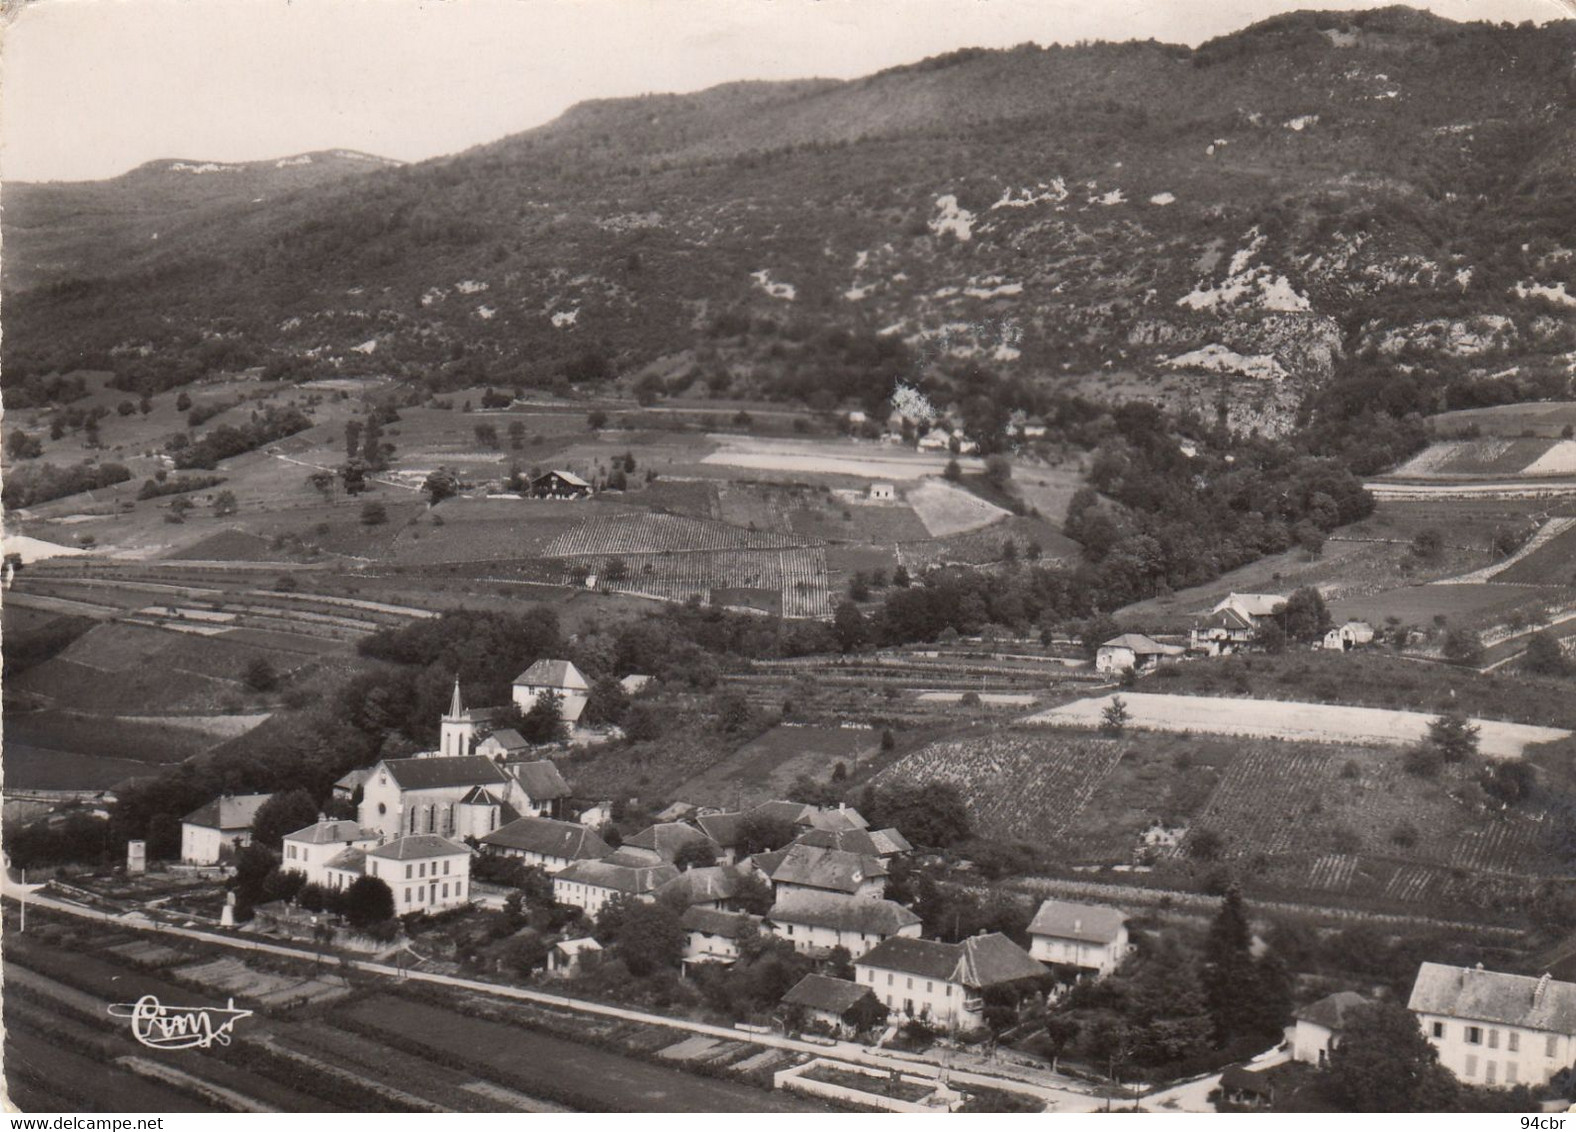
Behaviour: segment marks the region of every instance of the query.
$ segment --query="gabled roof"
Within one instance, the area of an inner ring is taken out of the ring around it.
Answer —
[[[469,855],[470,851],[466,846],[441,836],[430,834],[412,834],[397,839],[367,852],[369,856],[400,861],[414,860],[457,855]]]
[[[868,828],[869,822],[854,808],[843,806],[833,808],[812,808],[805,816],[812,829],[836,832],[851,830],[863,830]]]
[[[676,822],[689,819],[698,813],[699,807],[691,803],[682,801],[675,801],[655,815],[657,822]]]
[[[788,848],[779,862],[767,873],[774,884],[791,884],[853,894],[868,880],[887,876],[886,864],[879,858],[832,849],[825,849],[796,843]]]
[[[728,900],[737,892],[743,872],[736,866],[719,865],[688,869],[663,885],[656,892],[660,898],[681,899],[687,906]]]
[[[762,802],[748,811],[749,816],[764,819],[782,821],[796,825],[806,823],[808,819],[808,812],[814,808],[803,803],[780,800]]]
[[[572,882],[610,889],[632,895],[642,895],[654,892],[656,888],[678,875],[678,870],[670,864],[650,865],[624,865],[605,860],[578,860],[554,876],[554,883]]]
[[[1107,945],[1116,941],[1127,917],[1117,909],[1107,906],[1077,903],[1048,899],[1041,904],[1028,929],[1030,935]]]
[[[1576,983],[1553,980],[1550,976],[1532,977],[1425,962],[1420,967],[1407,1007],[1415,1013],[1430,1014],[1466,1020],[1500,1024],[1565,1035],[1576,1035]]]
[[[1002,933],[990,933],[970,937],[963,942],[962,981],[966,987],[987,987],[1032,978],[1042,978],[1046,973],[1046,967]]]
[[[251,828],[257,811],[271,796],[271,794],[250,794],[246,795],[226,795],[216,798],[184,817],[182,823],[226,831],[245,831]]]
[[[887,857],[910,851],[913,846],[895,829],[872,831],[861,829],[851,829],[836,831],[821,829],[811,829],[796,839],[794,843],[812,847],[834,849],[876,857]]]
[[[880,899],[851,898],[831,893],[791,892],[779,897],[766,917],[773,922],[799,924],[845,931],[886,936],[921,922],[920,917],[910,910],[890,900]]]
[[[783,1004],[813,1010],[827,1011],[839,1016],[845,1014],[867,996],[873,997],[873,992],[869,988],[850,981],[817,974],[807,974],[786,993],[782,1000]]]
[[[464,756],[389,759],[382,762],[399,787],[404,790],[458,787],[476,785],[507,785],[508,779],[495,763],[484,756]]]
[[[541,855],[571,860],[603,858],[611,849],[592,828],[578,824],[537,817],[522,817],[480,838],[481,845],[536,853]]]
[[[936,979],[955,981],[962,952],[961,945],[932,940],[925,940],[893,935],[855,961],[858,966],[868,966]]]
[[[734,813],[701,814],[694,819],[695,823],[703,833],[722,848],[733,848],[740,844],[741,825],[745,814]]]
[[[624,840],[623,847],[646,850],[657,854],[662,860],[672,862],[681,849],[691,845],[712,845],[706,835],[693,827],[675,822],[665,822],[652,825]]]
[[[974,989],[979,989],[1044,976],[1047,969],[1020,947],[999,932],[969,937],[959,945],[893,935],[858,960],[856,964],[946,980]]]
[[[347,848],[325,862],[324,867],[360,874],[364,874],[367,851],[362,849],[354,848]]]
[[[1298,1021],[1306,1021],[1333,1031],[1344,1029],[1350,1010],[1370,1004],[1364,996],[1355,992],[1343,991],[1328,995],[1296,1012],[1295,1017]]]
[[[538,482],[551,476],[556,476],[574,486],[590,488],[591,484],[574,473],[559,469],[552,469],[539,476],[532,483]]]
[[[728,912],[697,905],[687,907],[681,918],[681,926],[688,931],[697,931],[730,939],[737,939],[749,925],[759,925],[762,917],[736,912]]]
[[[895,827],[881,830],[871,831],[870,836],[876,847],[876,853],[880,856],[889,856],[912,851],[913,846]]]
[[[349,771],[334,783],[334,787],[348,791],[352,791],[363,784],[372,773],[373,767],[363,767]]]
[[[500,745],[507,751],[522,750],[530,746],[529,742],[516,730],[511,728],[503,728],[492,732],[483,742],[490,740]]]
[[[459,804],[470,805],[500,805],[500,800],[483,787],[475,786],[461,799]]]
[[[589,937],[578,938],[561,940],[555,944],[553,949],[568,957],[573,958],[587,952],[598,952],[603,950],[602,946],[596,939]]]
[[[514,685],[543,686],[568,690],[585,691],[590,687],[584,676],[572,662],[558,659],[540,659],[533,664],[513,680]]]
[[[1197,627],[1201,629],[1252,630],[1254,626],[1251,620],[1236,610],[1231,608],[1213,610],[1200,620]]]
[[[548,759],[511,764],[507,768],[530,799],[536,802],[561,799],[570,796],[570,790],[557,766]]]
[[[1143,634],[1127,633],[1103,642],[1101,648],[1125,648],[1137,655],[1175,655],[1185,650],[1177,646],[1164,645]]]
[[[1285,595],[1254,593],[1240,593],[1232,592],[1213,607],[1211,612],[1217,612],[1231,607],[1250,617],[1260,617],[1272,614],[1280,607],[1285,605],[1288,600]]]
[[[361,828],[354,820],[324,820],[285,835],[282,840],[315,845],[335,843],[346,843],[359,840],[376,840],[378,835]]]

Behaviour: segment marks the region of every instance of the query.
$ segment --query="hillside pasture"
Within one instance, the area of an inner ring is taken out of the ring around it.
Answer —
[[[1558,534],[1496,576],[1493,580],[1500,585],[1576,586],[1576,527],[1571,527]]]
[[[25,743],[7,734],[3,750],[3,770],[6,783],[12,790],[106,790],[131,777],[150,774],[156,769],[141,761],[73,751],[60,751]]]
[[[1119,694],[1130,715],[1130,727],[1175,732],[1204,733],[1307,742],[1402,746],[1422,741],[1432,716],[1425,713],[1305,702],[1129,692]],[[1480,751],[1489,758],[1520,758],[1528,746],[1569,738],[1570,730],[1482,719],[1473,719],[1480,730]],[[1096,730],[1115,695],[1082,699],[1026,717],[1025,723]]]
[[[695,804],[731,807],[739,803],[745,806],[790,795],[794,783],[801,775],[820,780],[828,780],[839,762],[852,771],[879,750],[880,734],[873,729],[780,725],[755,738],[678,788],[675,797]]]
[[[715,434],[707,438],[718,447],[699,462],[709,466],[747,469],[757,473],[777,473],[799,479],[810,477],[840,477],[844,479],[910,481],[941,474],[949,461],[955,458],[966,471],[981,471],[984,463],[976,457],[954,457],[948,453],[922,453],[902,447],[849,440],[772,439]]]
[[[942,537],[973,531],[1008,517],[1011,513],[984,500],[973,493],[942,480],[926,479],[905,490],[906,499],[932,537]]]
[[[1556,438],[1566,426],[1576,427],[1576,401],[1509,404],[1441,413],[1429,418],[1429,423],[1436,435],[1452,435],[1475,426],[1484,435],[1508,438],[1519,438],[1529,431],[1542,438]]]

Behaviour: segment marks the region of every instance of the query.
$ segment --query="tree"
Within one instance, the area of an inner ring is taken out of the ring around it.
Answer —
[[[1536,788],[1536,770],[1531,764],[1518,760],[1505,759],[1486,765],[1480,775],[1480,783],[1486,793],[1508,806],[1517,804],[1530,798]]]
[[[1304,643],[1321,639],[1333,624],[1322,596],[1316,588],[1310,586],[1297,589],[1290,596],[1282,609],[1275,614],[1282,622],[1286,637],[1291,641]]]
[[[435,506],[442,501],[457,494],[459,488],[458,477],[447,468],[439,467],[427,476],[423,485],[423,491],[427,496],[431,505]]]
[[[604,410],[598,409],[594,409],[587,414],[587,422],[588,428],[592,431],[599,431],[605,428],[608,422],[608,415]]]
[[[943,472],[944,478],[950,482],[959,482],[962,477],[962,470],[958,461],[954,458],[949,460],[945,467]]]
[[[1459,1088],[1452,1074],[1439,1063],[1437,1050],[1423,1033],[1416,1017],[1400,1003],[1381,1002],[1355,1008],[1347,1015],[1343,1040],[1330,1051],[1328,1069],[1321,1083],[1321,1091],[1343,1111],[1420,1113],[1448,1111],[1457,1103]]]
[[[1465,713],[1455,710],[1445,712],[1428,723],[1428,743],[1443,762],[1460,763],[1478,754],[1479,728],[1471,723]]]
[[[13,460],[32,459],[43,455],[42,443],[21,429],[15,429],[6,436],[5,446],[7,455]]]
[[[716,849],[709,842],[690,842],[681,847],[675,855],[672,863],[681,870],[693,867],[710,867],[717,863]]]
[[[360,451],[360,444],[363,425],[359,419],[353,418],[345,423],[345,440],[347,460],[354,460],[358,458]]]
[[[1110,702],[1102,712],[1101,723],[1101,730],[1110,736],[1119,736],[1123,734],[1130,721],[1130,712],[1124,700],[1119,696],[1113,696]]]
[[[277,674],[269,660],[263,656],[256,656],[246,664],[243,674],[243,682],[254,691],[266,693],[275,689],[279,682]]]
[[[512,449],[518,450],[523,447],[526,434],[526,426],[521,420],[514,420],[509,425],[507,431]]]
[[[307,475],[307,485],[323,496],[325,502],[331,502],[333,497],[334,479],[334,474],[326,470],[319,470]]]
[[[386,523],[388,519],[387,513],[383,504],[376,502],[367,502],[362,508],[360,518],[361,523],[366,526],[374,526]]]
[[[556,692],[546,691],[537,695],[531,707],[523,715],[518,726],[519,733],[529,742],[536,744],[558,742],[565,737],[566,728],[564,722],[562,697]]]
[[[614,934],[614,943],[617,953],[634,976],[643,977],[664,969],[676,969],[683,954],[686,938],[679,914],[661,902],[636,902],[625,909]]]
[[[911,584],[911,576],[905,565],[900,564],[894,568],[891,579],[891,583],[894,587],[901,588],[908,588]]]
[[[727,733],[733,733],[743,730],[749,725],[751,718],[749,702],[743,691],[735,687],[720,692],[713,701],[713,708],[715,712],[719,729]]]
[[[473,429],[477,442],[487,447],[496,449],[500,446],[498,433],[495,425],[489,422],[477,424]]]
[[[366,465],[358,459],[354,459],[341,466],[339,472],[346,494],[354,496],[366,490]]]
[[[776,850],[790,844],[794,839],[796,832],[791,822],[781,818],[751,812],[745,814],[738,824],[739,851],[743,856]]]
[[[895,827],[914,844],[934,848],[947,848],[967,840],[970,834],[970,821],[967,809],[956,787],[950,783],[937,782],[919,783],[893,783],[878,790],[873,797],[875,814],[867,814],[874,827]]]
[[[381,470],[387,466],[386,450],[382,438],[382,428],[377,413],[369,414],[362,435],[362,458],[370,470]]]
[[[1527,648],[1522,660],[1522,667],[1528,672],[1539,675],[1554,676],[1570,676],[1572,663],[1565,655],[1558,639],[1546,631],[1535,634],[1529,639]]]
[[[177,396],[175,403],[176,410],[180,413],[185,413],[192,407],[192,401],[188,391],[182,390]]]
[[[865,602],[871,600],[871,594],[869,582],[863,571],[855,571],[850,578],[849,587],[849,597],[856,602]]]
[[[1079,641],[1086,655],[1093,657],[1104,642],[1120,634],[1121,629],[1119,624],[1107,614],[1097,614],[1083,623],[1079,629]]]
[[[364,929],[384,923],[393,918],[395,908],[393,895],[387,883],[378,877],[360,876],[345,890],[342,905],[344,913],[355,928]]]
[[[1252,953],[1252,937],[1239,888],[1233,884],[1227,891],[1206,938],[1201,973],[1201,983],[1213,1024],[1216,1045],[1223,1046],[1234,1039],[1250,1035],[1257,1029],[1257,1004],[1254,1000],[1260,985],[1259,970]]]
[[[753,915],[765,915],[774,904],[774,897],[771,886],[759,873],[752,870],[739,876],[736,882],[732,900],[740,910]]]
[[[1447,633],[1442,645],[1442,656],[1451,663],[1466,667],[1475,667],[1482,663],[1484,650],[1479,634],[1475,631],[1463,626],[1452,627]]]
[[[864,615],[853,601],[849,600],[840,603],[834,612],[833,631],[842,652],[847,653],[855,651],[864,644],[868,636],[868,627]]]
[[[229,490],[222,490],[215,495],[212,506],[213,514],[217,517],[224,517],[235,514],[238,510],[238,504],[235,494]]]
[[[1253,643],[1267,653],[1276,654],[1284,652],[1287,644],[1287,635],[1279,620],[1272,616],[1261,618],[1253,633]]]
[[[1005,490],[1012,477],[1012,466],[1010,461],[1004,454],[996,453],[987,457],[985,464],[985,474],[988,481],[998,489]]]
[[[253,843],[276,849],[280,846],[284,835],[311,826],[318,820],[319,808],[312,796],[304,788],[274,793],[256,810],[252,831]]]
[[[628,578],[628,564],[622,557],[615,556],[607,561],[603,573],[604,578],[611,582],[622,582]]]

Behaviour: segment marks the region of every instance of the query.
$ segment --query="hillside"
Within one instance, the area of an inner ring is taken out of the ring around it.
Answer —
[[[276,374],[387,373],[448,387],[487,381],[530,386],[646,375],[648,390],[678,394],[702,380],[714,395],[883,399],[894,378],[972,363],[1059,386],[1228,409],[1233,424],[1284,428],[1308,388],[1361,363],[1394,379],[1393,411],[1440,407],[1446,380],[1486,401],[1525,399],[1567,382],[1576,338],[1569,313],[1576,282],[1576,190],[1568,173],[1576,129],[1575,22],[1519,28],[1453,24],[1404,9],[1284,16],[1193,50],[1150,43],[960,52],[854,81],[727,85],[704,93],[585,103],[550,125],[457,156],[159,217],[156,242],[124,218],[64,231],[68,194],[109,195],[106,186],[22,187],[7,200],[5,237],[21,250],[7,274],[6,385],[85,365],[118,370],[121,385],[164,387],[173,361],[223,367],[273,362]]]

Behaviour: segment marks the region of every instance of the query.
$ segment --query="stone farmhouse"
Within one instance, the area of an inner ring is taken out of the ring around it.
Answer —
[[[595,917],[609,900],[622,896],[647,901],[653,900],[657,889],[680,874],[672,864],[647,865],[623,863],[613,860],[578,860],[553,877],[554,897],[557,902],[578,907],[589,916]]]
[[[1287,603],[1287,596],[1274,594],[1230,593],[1210,610],[1191,630],[1188,651],[1212,656],[1225,655],[1252,645],[1262,619],[1272,616]]]
[[[901,905],[887,899],[872,899],[826,892],[798,890],[786,892],[774,904],[766,918],[769,932],[787,940],[800,952],[823,956],[836,947],[843,947],[853,956],[860,956],[887,939],[898,936],[917,938],[922,934],[922,923],[918,915]]]
[[[812,973],[805,976],[780,1000],[783,1012],[790,1015],[797,1014],[803,1024],[814,1025],[838,1036],[847,1037],[885,1022],[887,1008],[881,1004],[869,987],[845,980]]]
[[[528,866],[540,867],[550,874],[556,874],[578,861],[601,859],[613,851],[594,830],[580,824],[533,816],[519,818],[478,839],[481,849],[486,854],[518,859]]]
[[[984,991],[999,986],[1036,984],[1046,976],[1046,968],[1000,932],[973,936],[958,944],[904,937],[890,938],[855,961],[855,983],[867,986],[894,1015],[922,1019],[951,1030],[975,1029],[984,1023]]]
[[[1113,674],[1129,671],[1147,672],[1184,655],[1186,649],[1180,646],[1162,644],[1143,634],[1127,633],[1103,642],[1097,650],[1095,665],[1098,672]]]
[[[563,721],[573,727],[582,715],[589,695],[590,685],[586,678],[572,662],[552,659],[543,659],[535,662],[513,680],[512,701],[524,712],[528,712],[542,696],[551,693],[560,697]]]

